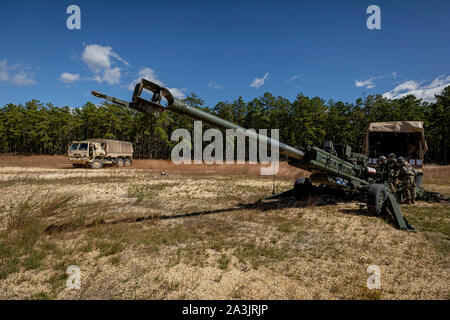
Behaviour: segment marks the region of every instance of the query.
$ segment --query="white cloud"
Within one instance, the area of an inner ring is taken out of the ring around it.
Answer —
[[[95,44],[86,46],[82,54],[82,61],[86,63],[90,68],[97,72],[99,72],[103,68],[110,68],[111,66],[110,55],[111,47],[103,47]]]
[[[181,88],[167,88],[172,94],[175,98],[182,99],[186,98],[185,97],[185,91],[188,89],[184,88],[180,89]]]
[[[133,91],[135,87],[135,85],[141,81],[141,79],[145,79],[155,83],[160,86],[165,87],[166,85],[163,81],[159,79],[158,74],[152,69],[148,67],[143,67],[138,73],[138,77],[131,82],[128,86],[128,91]],[[188,89],[184,88],[183,89],[177,88],[167,88],[172,94],[175,97],[181,99],[185,98],[185,94],[183,93]]]
[[[5,71],[0,69],[0,82],[4,82],[8,81],[9,77],[9,73]]]
[[[120,68],[116,68],[118,67],[110,69],[105,69],[103,73],[103,81],[104,81],[111,85],[114,84],[116,84],[120,82],[121,75],[121,71]]]
[[[79,74],[73,74],[66,72],[65,72],[61,74],[59,78],[60,80],[61,81],[65,83],[70,84],[74,83],[74,82],[79,80],[80,78]]]
[[[142,77],[143,78],[150,81],[155,83],[161,86],[164,86],[164,84],[160,79],[159,81],[157,73],[154,70],[148,67],[143,67],[138,73],[138,77],[131,82],[128,86],[128,91],[133,91],[136,84],[141,81]]]
[[[377,75],[379,76],[370,77],[364,80],[360,80],[356,79],[355,82],[355,86],[358,87],[366,87],[367,89],[371,89],[375,87],[375,82],[378,80],[387,78],[392,77],[395,79],[396,79],[398,75],[397,72],[393,72],[389,74]]]
[[[27,72],[21,71],[20,72],[12,76],[12,83],[19,86],[30,85],[37,83],[26,73]]]
[[[356,81],[355,79],[355,86],[358,87],[366,87],[368,89],[374,88],[375,86],[374,82],[374,78],[369,78],[369,79],[361,81],[357,79]]]
[[[118,54],[114,52],[110,46],[103,46],[95,44],[91,44],[86,46],[82,54],[82,61],[86,63],[89,67],[95,70],[110,68],[112,63],[111,61],[111,57],[116,59],[121,62],[127,66],[130,66],[128,62],[121,58]]]
[[[428,102],[432,102],[436,100],[435,95],[441,93],[445,87],[450,86],[450,76],[445,76],[441,75],[433,80],[430,84],[426,85],[422,85],[418,82],[413,80],[406,81],[398,85],[393,89],[383,94],[383,97],[390,99],[398,99],[408,95],[413,95],[417,98],[421,99]]]
[[[6,59],[2,61],[0,61],[0,82],[4,82],[8,81],[9,77],[9,73],[7,69],[7,61]]]
[[[120,83],[121,73],[121,69],[118,67],[112,67],[116,60],[120,62],[126,66],[131,66],[128,62],[122,58],[115,52],[114,52],[110,46],[103,46],[95,44],[91,44],[86,46],[82,54],[82,60],[89,68],[95,74],[91,79],[100,83],[105,82],[109,84],[115,84]]]
[[[263,85],[264,85],[266,79],[268,78],[269,74],[267,71],[263,77],[264,78],[255,78],[251,84],[248,86],[258,89]]]
[[[29,71],[32,68],[28,65],[24,64],[20,64],[8,65],[7,60],[5,59],[0,62],[0,83],[9,81],[13,84],[18,86],[31,85],[36,83],[33,78],[33,73]]]
[[[285,80],[285,82],[290,82],[294,80],[299,78],[301,76],[297,75],[294,75],[289,78],[290,79]]]
[[[219,89],[223,88],[223,85],[218,84],[217,82],[212,80],[212,82],[211,80],[208,84],[208,87],[211,89]]]

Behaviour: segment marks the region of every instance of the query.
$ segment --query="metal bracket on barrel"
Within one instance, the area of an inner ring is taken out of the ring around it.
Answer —
[[[161,99],[164,97],[167,101],[168,105],[173,104],[174,100],[172,95],[169,90],[154,83],[145,79],[141,79],[141,80],[135,87],[132,98],[132,103],[139,105],[143,107],[149,107],[153,109],[157,109],[159,111],[164,111],[164,106],[161,105]],[[144,89],[152,92],[153,94],[151,101],[148,100],[141,97],[141,95]]]

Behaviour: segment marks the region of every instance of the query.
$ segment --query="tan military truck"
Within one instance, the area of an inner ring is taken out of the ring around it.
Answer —
[[[370,123],[367,129],[365,139],[363,145],[363,152],[369,159],[369,165],[377,167],[377,158],[383,155],[387,157],[390,153],[394,153],[398,157],[402,157],[411,165],[416,168],[417,173],[416,178],[416,184],[421,187],[423,176],[422,168],[424,160],[424,156],[428,149],[425,138],[423,121],[392,121],[390,122],[380,122]]]
[[[68,160],[71,161],[74,167],[85,167],[89,165],[91,168],[98,169],[102,168],[105,165],[116,165],[119,167],[130,166],[132,162],[133,151],[133,147],[131,142],[103,139],[87,139],[89,140],[77,141],[72,142],[68,149]]]
[[[366,136],[363,145],[363,152],[369,159],[369,163],[376,165],[378,156],[387,156],[393,152],[397,157],[401,156],[413,166],[420,169],[423,165],[424,155],[428,149],[424,133],[423,121],[393,121],[391,122],[382,122],[370,123],[366,132]]]

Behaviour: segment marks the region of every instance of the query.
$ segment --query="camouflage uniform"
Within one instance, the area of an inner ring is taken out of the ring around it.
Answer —
[[[387,159],[385,156],[380,156],[378,159],[378,160],[377,181],[383,183],[386,181],[387,181],[388,172]]]
[[[404,202],[406,204],[413,204],[415,203],[416,191],[415,176],[416,174],[414,169],[407,162],[403,160],[402,162],[402,166],[399,171],[398,177],[403,180],[402,181],[402,187]]]
[[[384,169],[386,173],[385,175],[388,183],[388,187],[392,193],[396,193],[396,181],[398,173],[398,166],[395,158],[395,154],[391,153],[385,165],[385,169]]]

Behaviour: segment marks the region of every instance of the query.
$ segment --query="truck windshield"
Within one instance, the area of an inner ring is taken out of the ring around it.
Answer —
[[[86,151],[88,147],[88,143],[80,143],[80,145],[78,149],[80,151]]]
[[[77,150],[77,149],[79,145],[79,143],[74,143],[70,146],[69,150]]]

